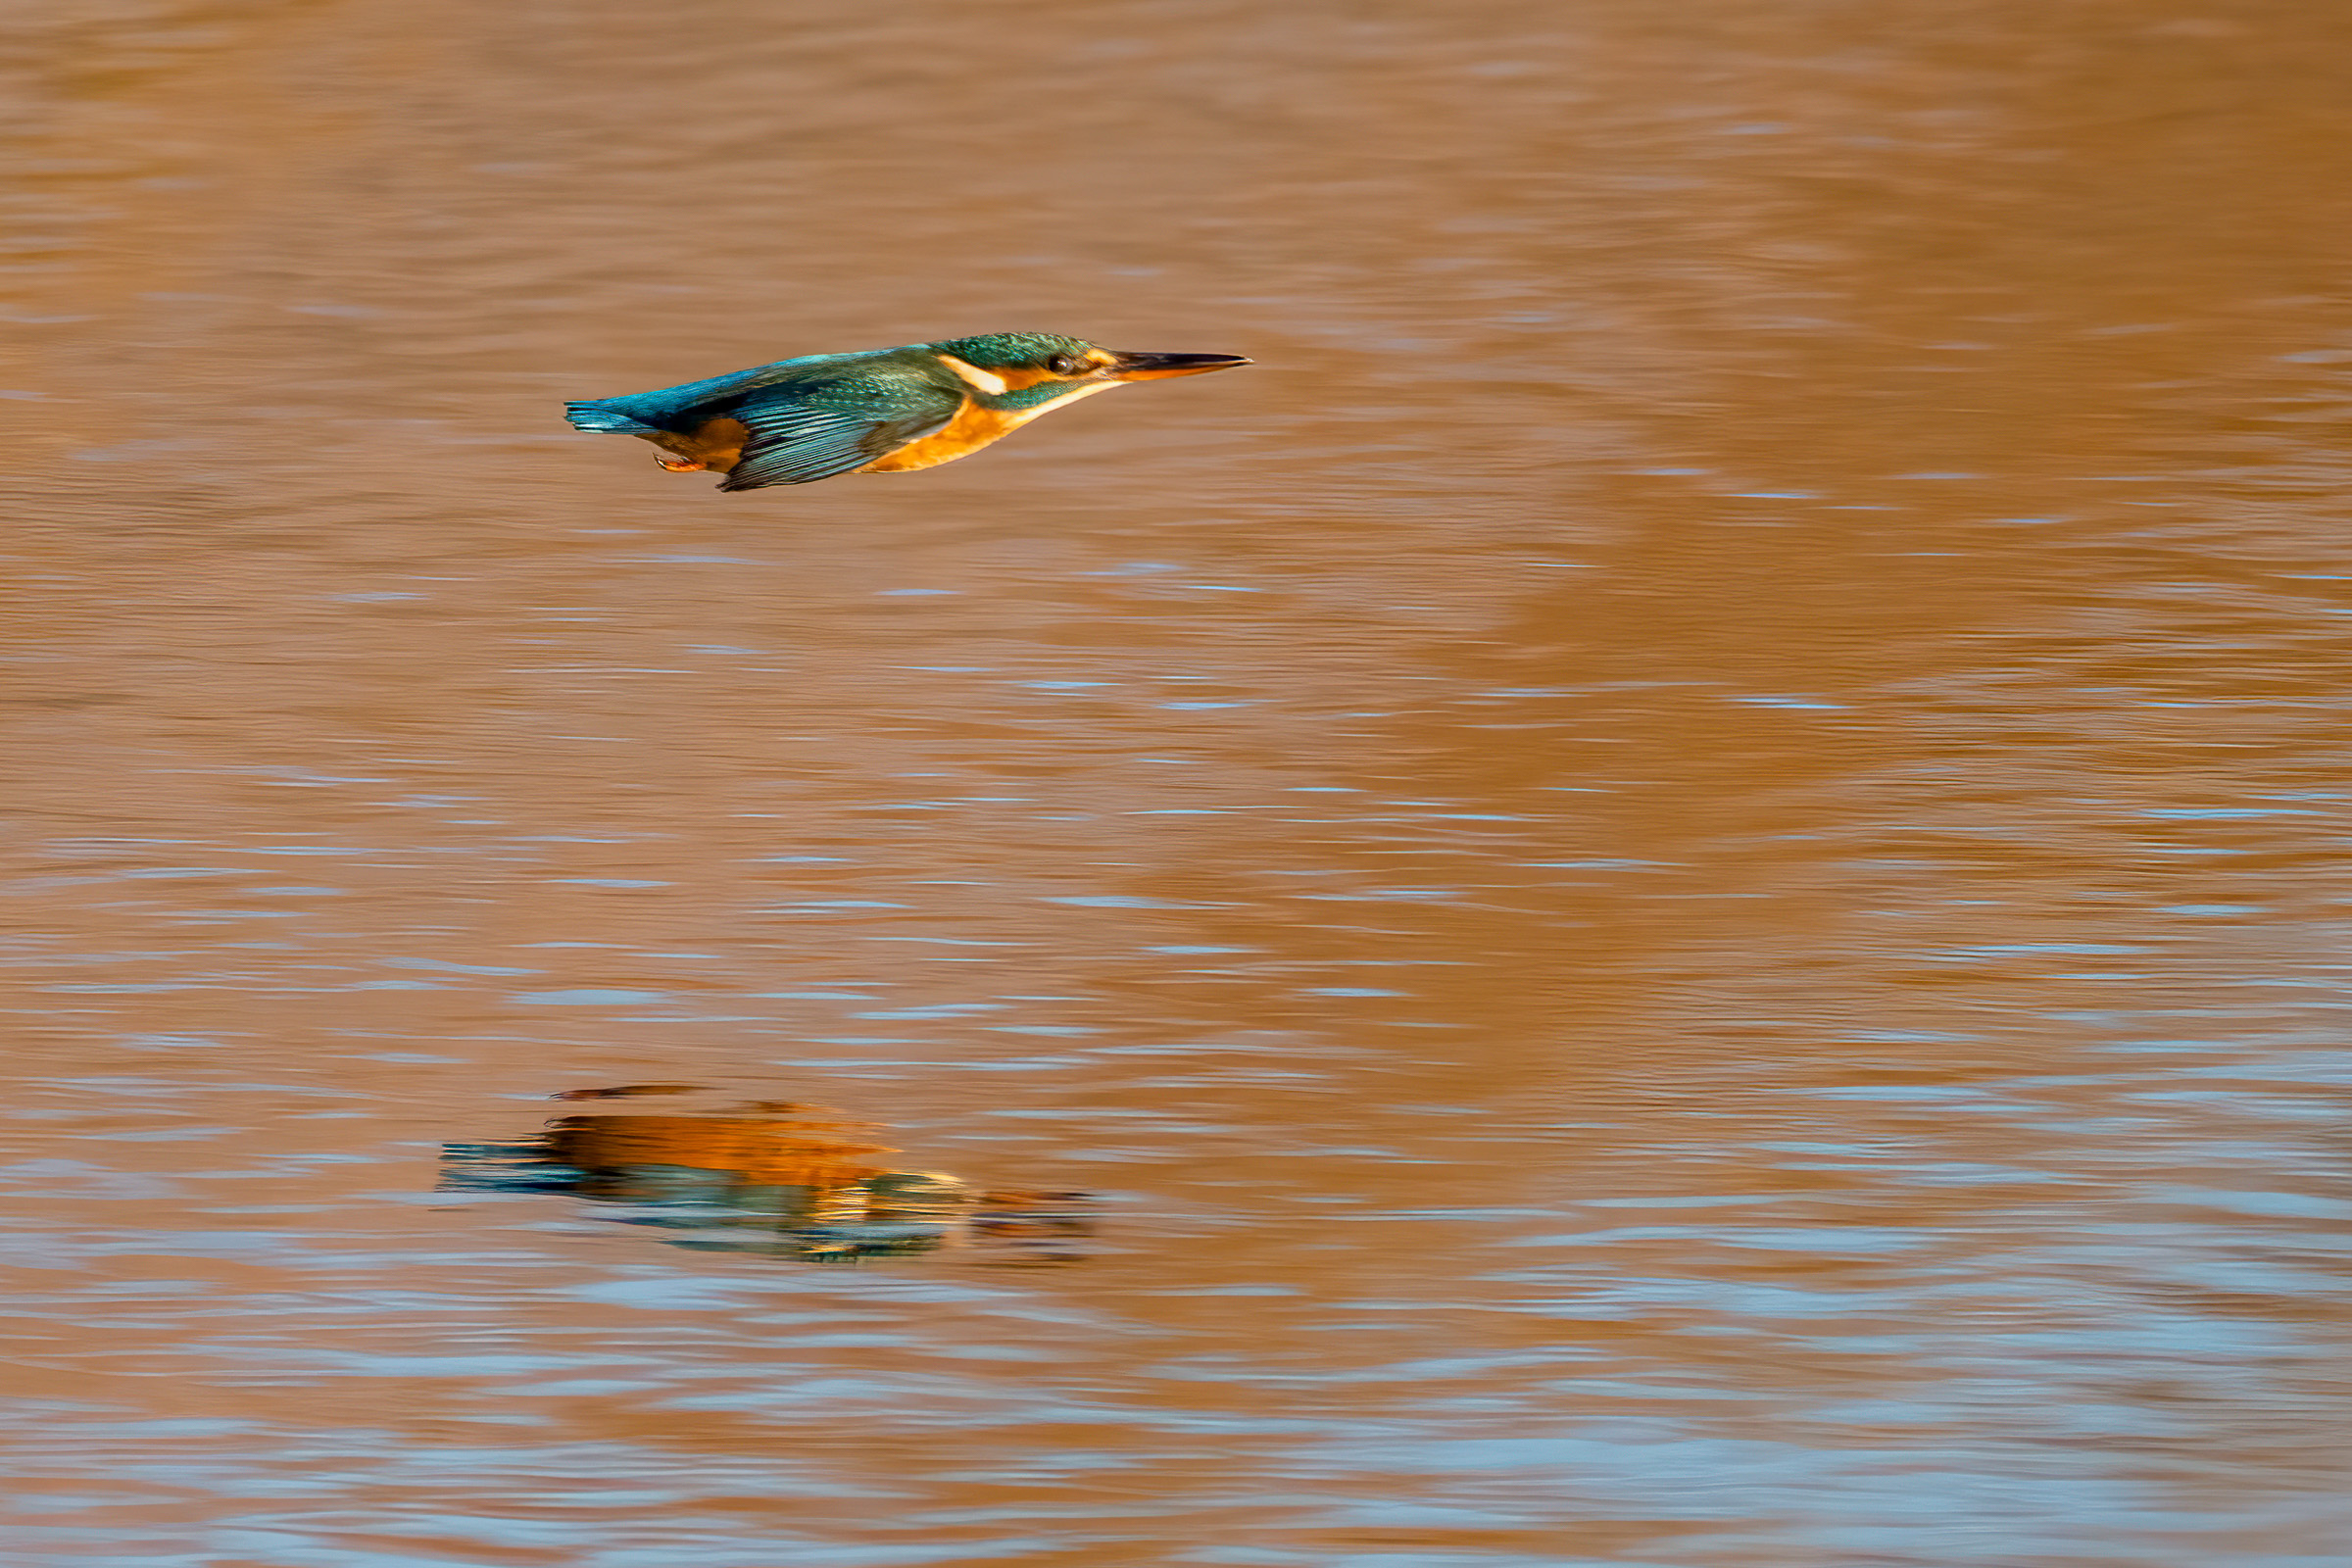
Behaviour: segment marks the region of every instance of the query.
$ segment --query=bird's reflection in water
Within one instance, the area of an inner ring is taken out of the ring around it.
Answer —
[[[564,1193],[632,1210],[610,1217],[672,1231],[675,1245],[814,1261],[846,1261],[972,1247],[997,1263],[1048,1264],[1077,1261],[1093,1229],[1089,1194],[1041,1191],[976,1191],[948,1173],[897,1168],[892,1149],[874,1139],[879,1128],[819,1104],[729,1097],[700,1084],[644,1084],[558,1093],[559,1101],[597,1102],[597,1107],[552,1119],[538,1136],[522,1142],[444,1144],[440,1192]]]

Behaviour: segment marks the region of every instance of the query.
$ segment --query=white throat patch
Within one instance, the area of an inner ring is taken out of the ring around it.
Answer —
[[[1015,428],[1049,412],[1066,406],[1087,396],[1124,384],[1113,380],[1074,383],[1069,390],[1048,403],[1012,414],[1007,420],[1006,429]]]
[[[941,363],[961,380],[976,390],[989,395],[1001,395],[1008,391],[1008,383],[1002,377],[971,365],[955,356],[942,353],[937,356]]]

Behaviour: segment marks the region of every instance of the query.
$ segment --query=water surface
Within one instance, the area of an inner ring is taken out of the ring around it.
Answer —
[[[988,1563],[1339,1568],[2318,1568],[2343,1555],[2345,804],[2346,41],[2319,11],[2283,3],[1250,6],[1216,0],[895,8],[125,1],[27,21],[7,82],[25,124],[0,287],[13,438],[9,937],[12,1506],[2,1562],[224,1568],[881,1568]],[[1083,1249],[952,1245],[849,1260],[706,1246],[625,1191],[434,1189],[444,1146],[527,1146],[568,1090],[677,1081],[829,1108],[972,1193],[1091,1193]],[[557,406],[802,354],[1017,327],[1260,363],[1090,402],[950,468],[731,496],[561,424]]]

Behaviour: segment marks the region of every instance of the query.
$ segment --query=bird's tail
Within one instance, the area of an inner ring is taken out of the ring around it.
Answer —
[[[645,433],[655,428],[611,407],[608,400],[590,400],[565,403],[565,416],[569,423],[580,430],[598,433]]]

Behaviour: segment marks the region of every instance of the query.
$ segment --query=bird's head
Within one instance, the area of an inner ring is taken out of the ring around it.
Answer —
[[[1249,359],[1235,355],[1127,352],[1114,351],[1075,338],[1054,334],[1002,333],[950,340],[927,345],[946,367],[977,394],[992,399],[1027,393],[1019,402],[1051,401],[1118,383],[1198,374],[1250,364]]]

